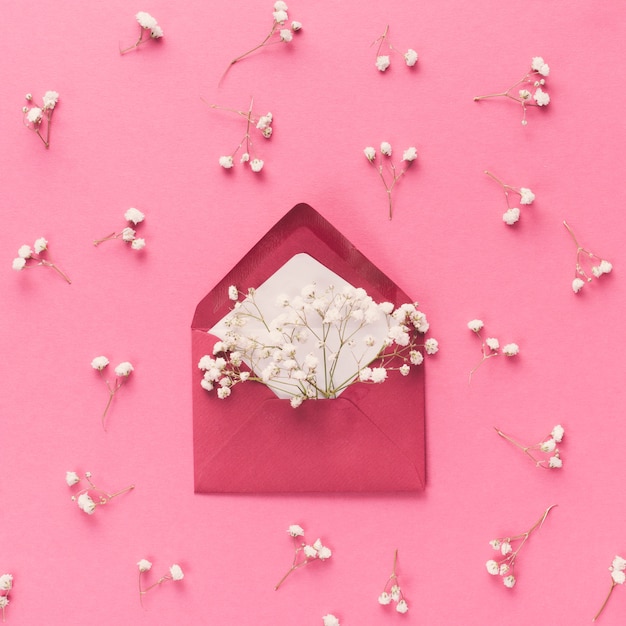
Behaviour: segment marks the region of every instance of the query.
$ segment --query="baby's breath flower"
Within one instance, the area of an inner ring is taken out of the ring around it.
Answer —
[[[134,369],[130,362],[122,362],[115,367],[115,374],[120,377],[128,377]]]
[[[296,524],[292,525],[290,525],[287,531],[292,537],[304,536],[304,529],[300,526]]]
[[[125,220],[133,223],[136,225],[145,220],[145,216],[142,212],[135,208],[131,206],[124,214]]]
[[[137,564],[138,568],[141,573],[149,571],[152,567],[152,563],[149,560],[145,559],[141,559]]]
[[[402,160],[405,161],[411,162],[417,159],[418,153],[417,155],[417,150],[415,147],[411,146],[404,151],[403,154]]]
[[[26,118],[29,122],[35,124],[40,122],[43,116],[43,112],[41,108],[37,107],[33,107],[27,112]]]
[[[519,352],[519,346],[515,343],[509,343],[511,344],[506,344],[502,349],[503,354],[510,357],[515,356],[520,353]]]
[[[376,64],[376,68],[381,72],[384,72],[390,65],[390,57],[387,55],[379,55],[381,56],[377,56],[375,66]]]
[[[476,332],[480,331],[483,327],[484,326],[484,322],[479,319],[475,319],[468,322],[468,328],[473,331]]]
[[[382,605],[386,605],[390,604],[392,600],[391,595],[387,592],[382,592],[378,598],[378,602]]]
[[[496,338],[488,338],[485,340],[485,344],[489,347],[488,348],[493,351],[497,351],[499,348],[499,340]]]
[[[584,287],[585,283],[582,279],[577,277],[572,282],[572,290],[576,293],[577,293]]]
[[[391,156],[392,154],[392,147],[390,143],[388,142],[382,142],[380,147],[381,153],[387,156]]]
[[[409,49],[404,55],[405,61],[407,65],[407,66],[412,67],[415,65],[418,59],[418,54],[415,50],[411,49]]]
[[[564,428],[560,425],[556,425],[551,432],[551,436],[557,443],[561,442],[564,435]]]
[[[72,486],[76,484],[81,480],[77,473],[73,471],[67,471],[66,474],[66,481],[67,485],[71,487]]]
[[[369,146],[364,149],[364,153],[366,157],[370,162],[374,160],[376,156],[376,151],[374,147]]]
[[[260,159],[256,158],[250,162],[250,167],[253,172],[257,172],[257,173],[261,171],[264,165],[264,161]]]
[[[12,268],[17,271],[20,271],[26,267],[26,261],[24,258],[18,257],[13,260],[12,264]]]
[[[515,356],[519,351],[519,346],[514,343],[507,344],[500,349],[500,341],[496,338],[490,337],[483,340],[480,332],[484,326],[483,320],[475,319],[467,323],[468,328],[474,332],[481,340],[481,348],[482,358],[476,366],[470,371],[469,378],[470,383],[473,373],[488,359],[503,354],[507,356]]]
[[[521,187],[519,191],[521,196],[520,203],[526,205],[530,205],[535,199],[535,194],[528,188]]]
[[[494,575],[499,575],[500,571],[500,568],[498,563],[494,560],[488,560],[486,563],[486,567],[489,574]]]
[[[424,344],[424,348],[427,354],[432,355],[438,352],[439,348],[437,340],[433,338],[428,338]]]
[[[328,615],[323,616],[322,621],[323,619],[323,626],[340,626],[340,624],[339,620],[335,616],[331,614],[326,614]]]
[[[163,37],[163,29],[158,24],[156,19],[150,14],[144,11],[139,11],[135,16],[140,28],[140,35],[136,42],[127,48],[123,49],[120,48],[120,54],[124,54],[138,47],[151,39],[159,39]]]
[[[109,362],[108,358],[105,356],[98,356],[93,359],[91,363],[91,366],[95,369],[99,371],[102,371],[107,365],[108,367]]]
[[[24,245],[20,247],[18,251],[18,255],[20,258],[27,259],[31,258],[33,252],[30,246],[26,245]]]
[[[418,59],[418,55],[416,51],[410,48],[404,54],[392,45],[388,37],[389,25],[387,25],[383,34],[374,41],[372,45],[379,43],[377,51],[376,66],[379,71],[383,72],[390,66],[390,56],[388,55],[380,54],[384,44],[388,47],[389,51],[401,54],[407,66],[412,67],[415,65]]]
[[[286,43],[288,43],[292,41],[293,37],[292,31],[289,29],[281,29],[280,32],[280,40]]]
[[[135,238],[131,243],[131,248],[134,250],[142,250],[146,245],[145,239],[141,238]]]
[[[403,614],[407,613],[409,608],[407,603],[406,600],[402,599],[403,600],[400,600],[396,606],[396,611],[399,613]]]
[[[302,29],[302,23],[298,21],[293,21],[292,20],[291,27],[294,32],[296,32]]]
[[[0,577],[0,590],[8,591],[12,589],[13,583],[13,576],[10,574],[2,574]]]
[[[180,581],[184,578],[184,574],[182,568],[177,564],[173,564],[170,568],[170,574],[172,578],[172,580],[176,581]]]
[[[503,578],[503,583],[507,588],[511,588],[515,585],[516,581],[515,577],[512,575],[510,575]]]
[[[533,98],[536,102],[538,106],[547,106],[550,102],[550,97],[548,93],[543,91],[539,86],[533,95]]]
[[[77,503],[79,508],[89,515],[91,515],[95,512],[96,506],[93,500],[88,493],[83,493],[77,497]]]
[[[50,268],[54,270],[70,285],[71,281],[67,275],[54,263],[41,255],[47,251],[48,242],[45,238],[41,237],[34,242],[34,250],[28,245],[22,245],[18,250],[18,257],[13,260],[12,267],[14,270],[19,271],[32,267],[41,266]]]
[[[58,102],[59,98],[59,93],[55,91],[46,91],[43,97],[43,108],[48,110],[52,110]]]
[[[40,254],[46,250],[47,249],[48,241],[43,237],[37,239],[34,243],[34,250],[36,254]]]
[[[502,218],[505,223],[510,226],[514,224],[519,221],[520,215],[520,209],[515,207],[509,209],[503,214]]]

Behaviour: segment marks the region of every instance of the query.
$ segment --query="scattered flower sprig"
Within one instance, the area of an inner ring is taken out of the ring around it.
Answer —
[[[549,75],[550,69],[542,57],[532,57],[530,70],[524,74],[524,76],[505,91],[474,97],[474,101],[479,101],[484,99],[500,97],[508,98],[520,104],[523,109],[523,114],[522,125],[527,125],[526,117],[527,107],[531,106],[546,107],[550,102],[550,95],[544,90],[545,84],[545,78]]]
[[[279,588],[291,573],[313,561],[324,561],[332,556],[332,552],[328,547],[324,546],[319,538],[312,544],[307,544],[304,539],[304,529],[300,526],[296,524],[288,526],[287,533],[292,537],[295,551],[292,564],[287,572],[274,587],[274,590],[278,590]]]
[[[184,577],[184,573],[180,565],[176,564],[171,565],[168,572],[159,578],[156,582],[145,588],[142,587],[142,575],[151,570],[152,564],[148,559],[141,559],[137,564],[139,572],[139,588],[140,602],[143,607],[143,596],[150,590],[168,581],[172,581],[174,582],[181,581]]]
[[[611,272],[613,268],[612,264],[608,261],[597,256],[594,253],[580,245],[570,226],[564,221],[564,225],[570,234],[577,248],[576,254],[575,277],[572,282],[572,290],[576,293],[580,292],[587,282],[592,282],[592,277],[585,270],[583,263],[587,262],[587,265],[591,264],[591,273],[597,280],[603,275]]]
[[[391,220],[393,216],[393,211],[392,192],[397,182],[405,173],[418,156],[416,148],[412,146],[403,151],[402,162],[406,162],[406,167],[398,169],[392,159],[392,147],[389,142],[383,141],[380,147],[380,156],[377,160],[377,154],[374,147],[369,146],[364,149],[364,153],[368,161],[375,168],[381,179],[386,191],[388,197],[389,213],[389,219]]]
[[[22,108],[24,125],[30,130],[34,131],[48,149],[50,144],[50,134],[52,114],[59,100],[59,93],[55,91],[48,91],[44,93],[42,106],[34,103],[32,94],[26,94],[25,99],[33,105],[29,108],[27,105]],[[42,127],[45,127],[45,137],[42,133]]]
[[[245,134],[240,143],[231,154],[218,157],[219,165],[225,169],[231,169],[235,163],[234,158],[242,148],[243,152],[240,158],[240,163],[247,163],[252,171],[258,173],[263,169],[264,161],[257,156],[253,146],[252,133],[253,129],[257,129],[266,140],[271,138],[273,130],[272,126],[273,118],[271,111],[264,115],[258,115],[253,113],[253,99],[251,99],[249,107],[247,111],[240,110],[224,107],[214,104],[209,105],[211,108],[235,113],[243,117],[246,121],[246,129]]]
[[[484,173],[490,177],[500,185],[503,189],[506,201],[507,209],[502,218],[507,225],[511,226],[517,222],[520,216],[520,207],[511,207],[509,195],[511,193],[515,193],[520,197],[519,202],[520,205],[531,205],[535,199],[535,195],[529,188],[521,187],[519,188],[511,186],[505,183],[486,169]]]
[[[249,50],[233,59],[226,70],[225,74],[235,64],[261,48],[276,44],[289,44],[293,39],[293,35],[302,29],[302,23],[297,21],[292,21],[290,25],[286,23],[289,21],[288,12],[288,6],[284,1],[279,0],[274,3],[273,9],[273,22],[269,33],[260,43]]]
[[[323,622],[323,626],[340,626],[340,623],[338,618],[332,614],[328,614],[322,617]]]
[[[92,475],[91,472],[85,472],[84,478],[88,485],[87,487],[83,487],[80,491],[71,496],[71,500],[77,503],[78,507],[84,512],[89,515],[93,514],[98,506],[102,506],[108,503],[112,499],[135,488],[134,484],[114,493],[109,493],[97,488],[91,480]],[[80,483],[82,479],[75,471],[66,471],[66,484],[70,487]]]
[[[114,232],[103,238],[94,240],[94,246],[97,246],[104,242],[112,240],[120,239],[124,242],[130,244],[133,250],[141,250],[145,248],[146,243],[144,238],[138,238],[136,230],[129,225],[119,232]],[[136,226],[145,220],[145,215],[136,208],[132,207],[125,211],[124,216],[125,220],[130,224],[131,223]]]
[[[552,505],[544,511],[542,516],[528,531],[514,536],[502,537],[489,541],[490,546],[504,557],[499,560],[491,559],[486,562],[486,566],[488,573],[495,576],[500,575],[504,586],[508,588],[513,588],[516,583],[516,578],[514,574],[514,570],[517,557],[520,551],[530,536],[532,532],[540,528],[543,524],[551,509],[558,505]]]
[[[613,591],[617,585],[623,585],[626,581],[626,559],[616,554],[609,569],[611,573],[611,587],[601,607],[594,617],[592,621],[596,621],[604,610]]]
[[[44,237],[40,237],[34,243],[32,248],[26,244],[22,245],[18,251],[18,256],[13,260],[12,267],[15,271],[21,271],[30,268],[40,266],[48,267],[54,270],[69,284],[71,284],[70,278],[55,264],[42,256],[48,249],[48,242]]]
[[[432,337],[424,341],[421,337],[430,329],[425,314],[417,309],[417,304],[404,304],[396,308],[389,302],[378,304],[363,290],[347,286],[342,290],[330,287],[323,291],[311,284],[304,287],[299,295],[292,298],[284,294],[279,295],[276,305],[281,312],[277,317],[267,319],[255,301],[255,290],[250,288],[244,300],[239,301],[240,292],[233,284],[229,289],[229,297],[237,303],[225,321],[228,331],[224,340],[214,344],[213,356],[204,355],[197,365],[204,373],[200,385],[210,393],[216,388],[219,399],[229,398],[233,386],[246,381],[260,382],[289,396],[292,407],[297,408],[306,400],[316,398],[335,398],[352,383],[380,384],[386,380],[390,372],[397,371],[404,376],[409,375],[411,366],[421,366],[425,353],[430,355],[438,352],[438,341]],[[245,334],[245,325],[251,321],[260,321],[268,332],[262,336],[255,332]],[[379,323],[387,335],[376,337],[368,331],[368,326]]]
[[[538,443],[530,446],[522,444],[500,430],[494,427],[499,436],[503,438],[519,448],[530,458],[537,467],[548,469],[558,469],[562,468],[562,461],[557,444],[562,442],[564,434],[564,428],[560,425],[556,425],[548,436]],[[542,458],[538,458],[538,454],[543,455]]]
[[[122,55],[137,48],[148,41],[161,39],[164,35],[162,28],[158,25],[157,21],[153,16],[146,12],[140,11],[135,16],[140,28],[140,35],[137,41],[132,45],[122,50],[120,46],[120,54]]]
[[[482,360],[470,371],[469,378],[470,383],[473,373],[488,359],[502,354],[508,357],[512,357],[519,354],[519,346],[515,343],[510,343],[500,347],[499,339],[491,337],[483,339],[481,332],[484,326],[484,322],[479,319],[475,319],[468,322],[467,327],[471,330],[478,336],[481,341]]]
[[[9,573],[4,574],[0,575],[0,607],[2,614],[2,622],[5,623],[5,610],[9,602],[9,594],[12,589],[13,585],[13,575]]]
[[[395,607],[397,612],[403,614],[407,613],[409,608],[400,585],[396,571],[398,552],[396,548],[394,555],[393,569],[392,573],[387,580],[384,586],[383,591],[378,598],[379,605],[390,605],[392,601],[396,603]]]
[[[418,53],[413,49],[409,48],[407,52],[403,53],[392,45],[388,37],[389,25],[387,25],[382,35],[379,36],[371,45],[379,44],[376,55],[375,67],[381,72],[385,72],[391,63],[390,56],[387,54],[381,54],[382,48],[384,43],[388,47],[389,51],[395,52],[403,56],[405,62],[408,67],[414,67],[418,60]]]
[[[134,370],[133,365],[129,362],[123,362],[119,364],[113,369],[116,377],[113,385],[105,377],[103,371],[109,364],[109,359],[105,356],[99,356],[92,359],[91,366],[98,371],[100,375],[105,382],[109,395],[108,400],[101,418],[102,427],[106,432],[106,427],[105,420],[113,399],[116,394],[127,380],[130,375]]]

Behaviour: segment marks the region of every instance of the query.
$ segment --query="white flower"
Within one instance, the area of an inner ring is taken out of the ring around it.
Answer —
[[[77,500],[77,504],[79,508],[89,515],[93,514],[96,508],[96,505],[88,493],[84,493],[79,495]]]
[[[612,265],[609,261],[603,260],[602,259],[599,267],[602,274],[609,273],[612,271]]]
[[[54,109],[54,108],[57,103],[59,99],[59,94],[55,91],[47,91],[43,97],[43,103],[44,109],[50,110]]]
[[[314,547],[309,545],[305,545],[303,549],[304,555],[308,558],[316,558],[317,556],[317,551]]]
[[[250,160],[250,156],[248,152],[242,154],[240,161],[242,163],[248,162]]]
[[[561,425],[557,425],[552,429],[551,433],[551,437],[558,443],[561,442],[564,435],[564,429]]]
[[[124,213],[124,217],[127,221],[132,222],[136,225],[144,220],[146,216],[142,212],[135,208],[131,207]]]
[[[511,344],[506,344],[502,349],[503,354],[510,357],[515,356],[519,353],[519,347],[518,345],[514,343],[509,343]]]
[[[386,592],[382,592],[378,598],[378,602],[382,605],[389,605],[392,599],[390,594]]]
[[[152,564],[149,560],[145,559],[141,559],[137,564],[138,567],[140,572],[142,573],[146,572],[150,570],[152,566]]]
[[[367,159],[371,162],[375,159],[376,155],[376,152],[374,147],[369,146],[364,149],[364,153]]]
[[[253,172],[260,172],[262,169],[264,164],[263,160],[256,158],[250,162],[250,166]]]
[[[503,541],[501,544],[500,548],[501,554],[505,556],[511,552],[512,552],[512,548],[511,544],[507,541]]]
[[[35,124],[41,121],[43,112],[41,108],[37,107],[32,107],[28,112],[26,117],[27,117],[28,122]]]
[[[496,338],[486,338],[485,342],[489,348],[493,351],[497,351],[499,348],[499,340]]]
[[[403,364],[400,368],[399,370],[402,376],[408,376],[410,372],[410,366],[407,364]]]
[[[115,367],[115,375],[121,377],[125,377],[129,376],[134,369],[130,362],[122,362]]]
[[[231,394],[231,390],[229,387],[223,386],[217,390],[217,394],[219,399],[224,399],[230,396]]]
[[[126,242],[131,242],[133,241],[135,237],[136,231],[130,227],[125,227],[122,231],[122,240]]]
[[[292,21],[291,26],[292,30],[295,32],[296,32],[302,29],[302,23],[298,21]]]
[[[323,626],[340,626],[340,622],[339,621],[335,616],[331,614],[327,614],[326,616],[323,616]]]
[[[438,342],[437,340],[433,338],[429,338],[424,344],[424,348],[427,353],[427,354],[432,355],[438,352]]]
[[[291,42],[293,38],[292,30],[288,29],[281,29],[280,32],[280,40],[286,43]]]
[[[145,239],[141,238],[137,238],[133,240],[131,244],[131,248],[135,250],[139,250],[144,249],[146,244]]]
[[[475,332],[479,331],[483,328],[484,324],[485,323],[481,320],[479,319],[475,319],[470,321],[467,325],[469,329]]]
[[[388,142],[382,142],[380,148],[382,154],[387,156],[391,156],[392,154],[392,147],[390,143]]]
[[[332,552],[331,551],[328,547],[322,546],[318,551],[318,556],[320,560],[324,560],[331,557],[332,556]]]
[[[614,570],[618,571],[622,571],[626,570],[626,559],[625,559],[618,555],[616,555],[612,562],[611,569]]]
[[[297,396],[292,396],[290,400],[290,404],[292,408],[298,408],[302,403],[304,399],[302,395],[295,395]]]
[[[288,19],[288,15],[286,11],[284,10],[277,10],[273,12],[273,17],[276,22],[280,24],[282,24]],[[281,33],[282,35],[282,30]]]
[[[420,365],[423,361],[424,357],[423,357],[422,353],[416,350],[412,350],[411,352],[410,350],[409,356],[410,360],[413,365]]]
[[[151,36],[152,38],[157,39],[163,37],[163,31],[161,27],[157,24],[151,30]]]
[[[531,95],[530,91],[526,89],[523,89],[519,90],[519,95],[520,99],[525,100],[526,100],[530,99]]]
[[[535,194],[528,188],[521,187],[520,190],[521,200],[520,198],[520,203],[524,205],[530,205],[535,199]]]
[[[153,29],[157,24],[156,19],[146,12],[140,11],[135,16],[141,27],[145,29]]]
[[[407,613],[409,607],[408,606],[407,602],[403,599],[401,600],[400,600],[396,606],[396,611],[402,614],[403,614]]]
[[[48,241],[44,238],[42,237],[37,239],[34,243],[34,249],[37,254],[39,254],[47,249],[47,247]]]
[[[170,574],[172,578],[172,580],[177,581],[181,580],[184,578],[184,574],[181,567],[177,564],[173,564],[170,568]]]
[[[498,539],[494,539],[489,542],[490,546],[495,550],[498,550],[499,552],[501,545],[501,541]]]
[[[514,208],[510,208],[503,214],[502,218],[505,223],[510,226],[514,224],[519,221],[520,213],[520,209],[516,207]]]
[[[404,54],[405,61],[407,65],[407,66],[411,67],[415,65],[418,59],[418,54],[415,50],[411,49],[407,49],[409,50]]]
[[[508,564],[504,563],[500,565],[499,570],[499,574],[502,576],[506,575],[510,568]]]
[[[233,160],[232,156],[220,156],[218,161],[220,166],[226,169],[229,169],[233,167]]]
[[[73,471],[67,471],[66,474],[66,481],[67,485],[71,487],[72,486],[76,484],[81,480],[77,473]]]
[[[18,257],[13,260],[12,264],[12,268],[17,271],[23,270],[26,265],[26,260],[22,258]]]
[[[233,301],[237,301],[239,296],[238,288],[234,285],[230,285],[228,289],[228,295],[229,299]]]
[[[0,590],[8,591],[12,589],[12,585],[13,577],[11,574],[4,574],[0,576]]]
[[[514,576],[513,575],[509,575],[503,579],[503,584],[508,588],[513,588],[516,582],[516,580]]]
[[[531,69],[538,71],[545,65],[546,65],[544,60],[542,56],[537,56],[532,58],[531,65]]]
[[[0,596],[0,609],[4,609],[9,603],[9,601],[7,597],[5,596]]]
[[[557,456],[553,456],[549,458],[549,467],[552,468],[561,468],[562,466],[562,460]]]
[[[372,368],[371,373],[370,379],[375,383],[382,383],[387,377],[387,370],[383,367],[378,367],[376,368]]]
[[[31,247],[27,245],[24,245],[19,248],[18,252],[18,256],[23,259],[27,259],[31,257],[33,253]]]
[[[533,97],[539,106],[547,106],[550,102],[550,97],[548,93],[543,91],[540,87],[535,90]]]
[[[91,365],[95,370],[102,371],[107,365],[108,367],[109,362],[108,358],[105,356],[98,356],[92,360]]]
[[[296,537],[305,535],[304,534],[304,529],[300,526],[296,524],[292,525],[290,525],[287,531],[292,537]]]
[[[417,153],[416,147],[412,146],[404,150],[402,160],[405,161],[411,162],[417,159],[418,154]]]
[[[540,444],[540,450],[547,453],[552,452],[556,449],[556,441],[552,438],[550,438]]]
[[[611,576],[613,580],[616,584],[623,584],[626,580],[626,574],[622,571],[611,571]]]
[[[383,72],[389,67],[390,63],[390,57],[387,55],[382,55],[377,57],[376,62],[376,67],[379,71]]]
[[[577,277],[572,282],[572,288],[575,294],[576,293],[577,293],[584,287],[585,283],[582,279]]]
[[[274,5],[273,7],[275,11],[287,11],[288,7],[286,3],[282,0],[277,0]]]

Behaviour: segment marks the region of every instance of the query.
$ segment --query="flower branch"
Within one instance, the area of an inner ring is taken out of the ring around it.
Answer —
[[[2,622],[5,623],[5,610],[9,602],[9,594],[13,587],[13,578],[12,574],[7,573],[0,575],[0,609],[2,613]]]
[[[599,610],[594,617],[592,621],[594,622],[599,618],[606,606],[614,590],[617,585],[623,585],[626,581],[626,559],[622,558],[620,555],[615,556],[609,569],[611,573],[611,586],[605,599]]]
[[[409,608],[401,588],[399,582],[396,570],[398,554],[397,548],[394,553],[393,571],[387,580],[384,586],[383,591],[378,598],[379,605],[389,605],[392,601],[396,603],[396,612],[403,614],[407,613]]]
[[[108,391],[109,395],[107,403],[101,417],[102,428],[106,431],[106,426],[105,422],[107,414],[112,402],[113,398],[125,383],[130,375],[135,370],[130,362],[123,362],[117,365],[114,369],[116,380],[112,383],[105,378],[103,371],[109,364],[109,359],[105,356],[98,356],[92,360],[91,364],[93,368],[97,370],[104,381]]]
[[[535,195],[529,188],[521,187],[519,188],[511,186],[505,183],[489,171],[485,170],[484,173],[490,177],[502,187],[505,197],[507,209],[502,218],[507,225],[511,226],[519,220],[520,215],[520,211],[519,207],[511,207],[510,200],[510,194],[513,193],[519,195],[519,203],[522,205],[531,205],[535,199]]]
[[[379,36],[371,45],[379,44],[377,49],[375,67],[381,72],[385,72],[390,65],[390,56],[385,54],[381,54],[383,45],[386,45],[389,51],[395,52],[403,56],[405,62],[408,67],[414,67],[418,59],[418,53],[414,50],[409,48],[407,52],[403,53],[392,45],[388,37],[389,29],[389,25],[387,25],[382,35]]]
[[[47,150],[50,145],[50,134],[52,114],[59,100],[59,94],[55,91],[47,91],[43,97],[43,104],[39,105],[34,103],[32,94],[26,94],[25,99],[34,104],[30,108],[27,106],[22,107],[23,117],[23,123],[29,130],[34,131],[44,144]],[[42,127],[45,127],[45,137],[42,133]]]
[[[556,425],[552,430],[550,434],[537,444],[530,445],[524,445],[495,427],[497,434],[501,437],[522,450],[524,454],[530,458],[537,467],[548,469],[560,469],[562,466],[562,462],[557,444],[562,442],[564,434],[564,428],[560,425]],[[540,459],[539,455],[545,455]]]
[[[137,237],[137,230],[128,226],[119,232],[114,232],[100,239],[94,240],[94,246],[98,246],[104,242],[119,239],[126,243],[130,243],[132,250],[141,250],[145,248],[146,243],[144,238]],[[127,222],[136,226],[144,221],[145,216],[142,212],[132,206],[124,213],[124,217]]]
[[[141,559],[137,564],[139,571],[139,581],[138,581],[140,600],[141,605],[143,606],[143,596],[152,589],[161,585],[166,582],[171,581],[176,582],[181,581],[184,577],[184,573],[180,565],[176,564],[171,565],[168,572],[162,576],[155,582],[147,587],[143,588],[142,585],[142,576],[152,568],[152,563],[146,559]]]
[[[139,11],[135,17],[139,25],[140,33],[139,37],[134,44],[124,49],[120,49],[120,54],[123,55],[132,50],[149,41],[161,39],[164,35],[162,28],[158,25],[157,20],[147,12]]]
[[[591,282],[592,278],[585,269],[584,265],[591,266],[590,272],[597,280],[603,275],[611,272],[613,267],[610,262],[597,256],[588,249],[580,245],[573,231],[565,220],[563,224],[571,236],[577,248],[576,254],[575,277],[572,282],[572,289],[576,294],[584,287],[586,283]]]
[[[34,267],[41,266],[50,268],[57,272],[68,284],[72,284],[70,278],[55,264],[42,256],[48,249],[48,242],[45,238],[41,237],[34,242],[33,248],[25,244],[19,248],[17,257],[13,260],[12,267],[15,271],[20,271]]]
[[[481,341],[481,348],[482,358],[476,366],[469,372],[469,382],[471,383],[472,377],[476,370],[487,360],[502,354],[508,357],[513,357],[519,355],[519,346],[515,343],[509,343],[500,348],[500,343],[497,338],[489,337],[484,340],[480,332],[484,326],[484,322],[479,319],[475,319],[468,322],[468,328],[474,332],[478,336]]]
[[[76,502],[79,508],[88,515],[92,515],[98,506],[106,505],[110,500],[130,491],[136,487],[132,485],[113,493],[110,493],[96,487],[91,478],[91,472],[85,472],[84,478],[89,486],[83,488],[78,492],[71,496],[71,500]],[[70,487],[80,483],[82,479],[75,471],[68,471],[66,474],[66,484]]]

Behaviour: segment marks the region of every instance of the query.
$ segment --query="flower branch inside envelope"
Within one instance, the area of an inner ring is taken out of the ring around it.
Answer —
[[[198,304],[192,326],[192,392],[193,396],[195,492],[417,491],[425,488],[424,356],[438,352],[437,340],[426,337],[430,325],[416,303],[368,260],[350,242],[309,205],[299,204],[274,226],[213,290]]]

